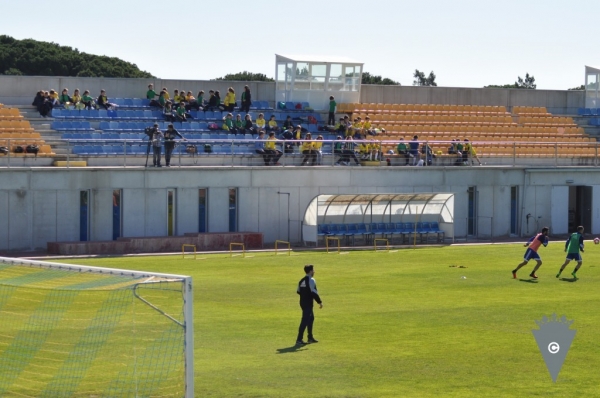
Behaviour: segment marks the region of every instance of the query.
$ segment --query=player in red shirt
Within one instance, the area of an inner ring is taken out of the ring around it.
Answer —
[[[532,278],[537,279],[538,278],[535,272],[542,266],[542,260],[537,251],[542,244],[545,248],[548,243],[548,238],[549,228],[545,227],[536,235],[528,240],[528,241],[524,246],[528,248],[524,256],[524,261],[517,266],[512,272],[513,278],[516,279],[517,277],[517,272],[520,268],[524,266],[532,259],[536,260],[537,264],[529,276]]]

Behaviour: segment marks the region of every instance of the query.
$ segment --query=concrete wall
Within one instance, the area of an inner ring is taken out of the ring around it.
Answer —
[[[200,89],[208,93],[209,89],[220,90],[222,99],[228,87],[233,87],[239,99],[244,86],[249,85],[254,100],[266,100],[273,104],[276,99],[274,82],[236,82],[151,79],[86,78],[60,77],[0,76],[0,102],[16,105],[27,105],[31,103],[37,91],[41,89],[50,89],[61,90],[66,87],[72,93],[75,88],[82,90],[89,89],[93,96],[98,96],[100,89],[105,89],[110,97],[145,97],[148,84],[153,83],[157,91],[166,86],[172,95],[174,89],[192,90],[195,96]],[[558,114],[577,114],[577,108],[585,106],[585,91],[538,90],[483,88],[431,87],[361,85],[360,102],[367,103],[399,103],[485,105],[524,106],[546,106],[550,112]]]
[[[307,206],[316,195],[342,193],[451,192],[455,194],[455,237],[465,237],[467,229],[468,187],[475,186],[478,192],[478,211],[477,228],[479,237],[508,236],[510,229],[510,187],[518,185],[520,194],[519,225],[521,235],[529,235],[545,224],[552,228],[553,220],[565,219],[568,209],[568,185],[593,185],[592,234],[600,233],[600,171],[592,168],[536,169],[514,168],[414,168],[392,167],[370,168],[317,168],[204,167],[177,169],[110,168],[63,169],[55,168],[15,169],[0,174],[0,250],[26,250],[45,247],[48,241],[77,241],[79,237],[79,191],[90,189],[90,221],[91,241],[103,241],[112,239],[112,190],[122,189],[122,220],[123,238],[166,236],[166,202],[168,189],[176,189],[176,236],[198,232],[198,188],[208,188],[208,232],[227,232],[229,224],[228,188],[238,188],[238,231],[259,232],[264,234],[265,244],[279,239],[301,242],[301,221]],[[528,225],[525,216],[528,212],[532,215]]]

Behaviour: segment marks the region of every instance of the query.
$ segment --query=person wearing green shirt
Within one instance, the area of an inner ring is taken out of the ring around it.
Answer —
[[[242,119],[240,114],[238,114],[236,115],[236,119],[237,120],[233,121],[233,126],[232,131],[236,134],[239,132],[243,133],[243,129],[244,123]]]
[[[410,155],[408,148],[405,142],[404,143],[404,138],[400,138],[400,142],[399,142],[397,147],[397,151],[399,155],[403,155],[405,158],[405,166],[409,165]]]
[[[566,259],[555,278],[559,278],[561,274],[570,261],[574,260],[578,262],[574,270],[571,274],[575,280],[578,278],[576,274],[580,268],[582,264],[582,258],[580,252],[584,252],[584,238],[583,240],[584,226],[578,226],[577,231],[569,236],[565,244],[565,252],[567,252]]]
[[[90,109],[95,108],[95,105],[94,98],[90,96],[90,94],[89,90],[85,90],[82,96],[81,102],[84,104],[86,109]]]
[[[182,121],[182,122],[187,120],[186,110],[185,108],[185,104],[184,102],[180,102],[178,107],[176,111],[176,115],[178,119],[178,120]]]
[[[335,113],[337,104],[335,101],[334,96],[330,96],[329,99],[329,107],[328,120],[327,124],[332,126],[335,125]]]
[[[222,126],[222,129],[226,131],[232,131],[232,130],[234,126],[233,120],[233,116],[230,112],[226,115],[227,116],[223,118],[224,122]]]
[[[153,86],[151,83],[149,86],[148,84],[148,90],[146,96],[147,99],[152,100],[157,96],[156,92],[154,91]]]

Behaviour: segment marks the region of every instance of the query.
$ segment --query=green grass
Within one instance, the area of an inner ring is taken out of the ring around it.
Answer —
[[[520,271],[521,280],[513,280],[510,272],[521,260],[525,250],[521,245],[463,246],[401,250],[394,253],[366,251],[343,255],[306,252],[291,257],[257,253],[253,258],[229,258],[225,255],[204,256],[205,260],[182,259],[178,257],[137,257],[72,260],[73,263],[192,275],[195,281],[195,370],[196,396],[205,397],[537,397],[600,396],[598,366],[600,359],[599,267],[600,251],[589,242],[579,280],[572,282],[557,280],[555,275],[564,258],[562,243],[557,242],[539,250],[545,263],[538,273],[539,279],[535,284],[527,277],[533,266],[533,262]],[[552,383],[531,331],[537,327],[534,320],[553,313],[573,319],[577,334],[556,383]],[[322,311],[315,307],[315,337],[321,342],[297,349],[293,347],[300,318],[296,285],[303,275],[302,266],[307,263],[315,264],[317,284],[324,302]],[[571,263],[563,275],[568,278],[575,264]],[[468,268],[456,268],[449,265],[464,265]]]

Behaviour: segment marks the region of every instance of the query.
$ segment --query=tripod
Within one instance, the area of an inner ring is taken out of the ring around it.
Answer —
[[[148,166],[148,162],[150,150],[152,145],[152,141],[151,137],[148,137],[148,142],[147,146],[146,159],[145,167],[147,168]]]

